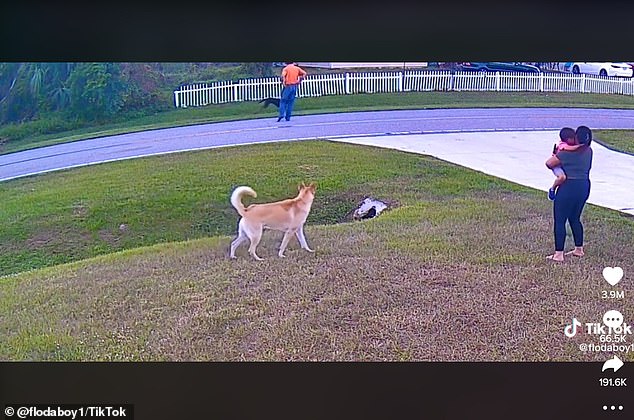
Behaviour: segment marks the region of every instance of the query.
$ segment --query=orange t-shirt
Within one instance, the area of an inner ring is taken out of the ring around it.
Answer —
[[[307,75],[307,73],[302,69],[294,64],[290,64],[283,68],[281,75],[285,86],[297,84],[299,83],[299,78]]]

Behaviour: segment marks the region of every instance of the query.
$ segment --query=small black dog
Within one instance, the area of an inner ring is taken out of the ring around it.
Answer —
[[[264,103],[263,107],[266,108],[270,105],[275,105],[278,109],[280,104],[280,99],[278,98],[265,98],[267,99],[260,100],[259,103]]]

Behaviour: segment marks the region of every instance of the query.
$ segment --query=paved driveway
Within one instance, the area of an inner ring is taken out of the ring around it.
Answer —
[[[546,168],[544,163],[549,156],[559,130],[553,131],[459,133],[345,138],[337,141],[395,149],[414,153],[425,154],[523,185],[547,191],[554,179],[551,171]],[[591,192],[588,202],[634,215],[634,156],[613,151],[593,141],[593,166],[591,172]]]

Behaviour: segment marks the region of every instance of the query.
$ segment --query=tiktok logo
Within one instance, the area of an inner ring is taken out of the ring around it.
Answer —
[[[568,337],[571,338],[575,336],[577,332],[577,327],[582,325],[582,323],[580,322],[575,318],[572,319],[572,323],[571,325],[567,325],[564,330],[564,334]]]

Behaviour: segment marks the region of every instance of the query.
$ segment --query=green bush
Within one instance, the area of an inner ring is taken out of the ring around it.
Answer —
[[[248,78],[269,77],[278,75],[272,66],[272,63],[248,63],[238,64],[240,63],[222,65],[205,63],[198,64],[193,64],[187,73],[182,73],[176,84],[177,85],[196,83],[206,83],[218,81],[235,80]]]
[[[124,84],[127,85],[127,89],[123,96],[123,103],[122,110],[129,111],[145,111],[144,114],[155,112],[159,110],[168,109],[171,107],[169,100],[165,104],[165,95],[163,94],[165,83],[165,76],[154,67],[147,63],[121,63],[121,79]]]
[[[40,119],[19,123],[11,123],[0,126],[0,142],[5,143],[22,139],[30,136],[71,130],[89,125],[89,123],[83,122],[74,117],[66,113],[56,113],[41,117]]]
[[[71,109],[83,118],[89,120],[103,120],[116,114],[123,107],[126,86],[121,82],[119,68],[116,63],[79,63],[69,78],[69,82],[71,97]]]

